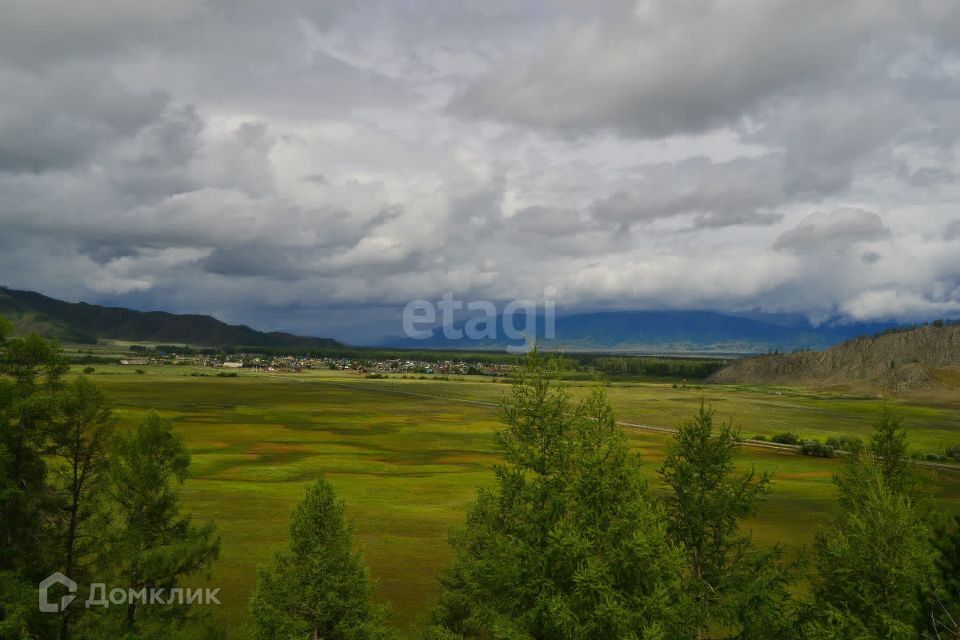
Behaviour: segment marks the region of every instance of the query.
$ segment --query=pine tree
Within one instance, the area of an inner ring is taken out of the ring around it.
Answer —
[[[700,639],[716,629],[726,637],[747,638],[765,638],[783,635],[792,623],[794,605],[788,593],[791,567],[782,562],[783,550],[777,547],[763,551],[754,545],[750,536],[742,532],[743,520],[754,513],[758,501],[770,491],[771,479],[767,473],[757,476],[753,469],[740,474],[735,470],[734,457],[741,446],[739,434],[729,422],[714,428],[714,412],[702,402],[697,415],[682,425],[660,471],[660,477],[670,490],[665,499],[669,534],[685,553],[684,585],[691,602],[685,618],[691,633]]]
[[[11,339],[12,325],[0,317],[0,637],[47,637],[55,633],[51,626],[58,621],[36,613],[36,584],[53,570],[55,564],[50,562],[48,524],[55,511],[48,485],[47,455],[51,425],[59,413],[58,393],[67,367],[56,344],[34,335]]]
[[[571,407],[566,391],[558,381],[562,363],[534,351],[516,374],[511,398],[504,403],[502,427],[495,439],[504,462],[495,466],[495,487],[481,490],[468,513],[466,526],[450,536],[457,558],[442,582],[441,599],[430,635],[439,638],[677,638],[675,605],[679,599],[679,553],[667,538],[662,516],[640,475],[638,458],[630,453],[601,386],[579,407]]]
[[[289,549],[276,553],[272,567],[258,569],[256,588],[251,598],[251,612],[257,628],[257,637],[265,640],[310,638],[328,640],[370,640],[392,637],[385,623],[385,611],[370,605],[372,590],[361,555],[352,549],[351,530],[345,519],[343,502],[337,499],[331,484],[322,477],[308,488],[304,499],[291,515]]]
[[[882,402],[873,423],[873,432],[869,445],[870,452],[878,459],[884,479],[893,490],[901,492],[909,492],[916,489],[918,481],[916,471],[908,456],[908,438],[902,417],[886,402]]]
[[[936,579],[938,583],[934,597],[933,610],[930,617],[930,626],[929,633],[930,637],[954,640],[960,640],[960,515],[942,515],[935,526],[934,531]]]
[[[814,548],[815,576],[813,580],[814,606],[807,635],[813,639],[912,640],[920,637],[924,619],[928,619],[935,554],[930,541],[930,529],[912,497],[897,490],[890,484],[885,461],[863,451],[845,469],[838,485],[841,493],[838,511],[831,523],[818,532]]]
[[[108,449],[114,422],[106,395],[101,388],[82,376],[67,386],[61,401],[61,416],[54,428],[52,452],[61,462],[54,470],[54,488],[59,494],[58,517],[55,523],[58,533],[57,549],[61,558],[60,572],[85,585],[89,580],[89,568],[99,544],[99,537],[90,524],[105,487]],[[72,608],[61,613],[60,640],[68,639],[71,619],[80,609]]]
[[[937,583],[934,563],[937,556],[932,537],[930,514],[921,492],[921,477],[908,458],[908,438],[902,419],[887,403],[882,403],[873,424],[873,432],[868,449],[850,457],[835,479],[838,489],[837,510],[829,525],[818,532],[814,548],[814,563],[817,570],[813,580],[813,611],[809,634],[814,638],[917,638],[929,627],[932,617],[941,612],[936,603]]]
[[[58,415],[58,395],[67,366],[57,345],[34,334],[26,337],[5,340],[0,355],[0,372],[7,377],[0,382],[0,419],[3,425],[0,435],[0,495],[0,570],[18,570],[32,574],[48,566],[41,557],[41,547],[45,539],[43,526],[52,509],[46,489],[47,475],[46,455],[51,425]]]
[[[118,435],[114,440],[108,463],[109,510],[105,515],[105,536],[101,561],[102,581],[133,591],[162,589],[167,593],[185,577],[205,574],[219,553],[219,539],[212,524],[196,526],[188,516],[181,516],[179,487],[187,477],[190,460],[182,435],[173,431],[171,423],[154,414],[149,414],[132,433]],[[98,616],[86,616],[82,626],[87,637],[169,638],[197,622],[190,614],[191,607],[150,604],[130,599],[125,608],[112,607]]]

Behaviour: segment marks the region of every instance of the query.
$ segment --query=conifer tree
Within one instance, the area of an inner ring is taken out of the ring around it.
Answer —
[[[763,550],[757,547],[742,527],[744,519],[753,514],[758,503],[770,490],[771,480],[768,474],[757,475],[753,470],[737,472],[733,460],[742,443],[731,423],[714,426],[714,412],[702,402],[697,415],[682,424],[660,471],[660,477],[669,489],[665,499],[669,534],[684,551],[684,586],[691,601],[685,617],[689,632],[697,638],[704,638],[714,631],[725,637],[760,639],[781,636],[789,631],[794,619],[794,604],[788,593],[792,567],[783,562],[783,550],[779,547]]]
[[[385,623],[385,609],[370,606],[372,589],[363,560],[352,548],[351,529],[344,517],[344,503],[336,498],[332,485],[322,477],[308,488],[304,499],[292,513],[290,525],[290,539],[287,549],[277,553],[271,566],[259,569],[250,607],[257,629],[257,637],[266,640],[320,639],[327,640],[372,640],[392,637]]]
[[[844,471],[838,510],[830,523],[818,532],[814,547],[814,567],[816,571],[813,581],[814,607],[807,635],[814,639],[905,640],[918,638],[932,609],[930,600],[935,554],[930,541],[930,529],[912,497],[895,489],[889,482],[883,461],[863,451]]]
[[[834,479],[838,489],[837,509],[830,522],[818,532],[814,547],[813,606],[807,633],[812,638],[904,639],[920,637],[938,611],[935,600],[938,586],[935,569],[936,551],[933,541],[929,513],[920,491],[920,476],[907,457],[908,441],[902,418],[885,402],[878,410],[868,448],[851,457]]]
[[[169,421],[150,413],[133,432],[118,435],[114,440],[108,463],[108,509],[103,516],[104,537],[100,566],[100,581],[136,592],[159,590],[169,595],[184,577],[206,574],[219,552],[219,539],[213,524],[195,525],[190,518],[180,513],[180,486],[187,478],[190,460],[182,435],[174,431]],[[192,615],[193,608],[128,599],[125,607],[111,607],[98,616],[85,616],[82,625],[85,637],[152,638],[170,638],[206,624]]]
[[[59,621],[38,614],[36,603],[36,584],[54,569],[51,548],[54,544],[48,525],[55,512],[55,504],[48,489],[48,455],[51,425],[58,415],[59,405],[58,395],[67,367],[57,345],[36,335],[12,339],[12,325],[0,317],[0,637],[55,636],[53,626]]]
[[[84,585],[90,580],[89,572],[101,540],[99,533],[91,523],[95,516],[106,484],[108,452],[114,421],[106,394],[86,377],[82,376],[67,385],[61,401],[61,415],[54,427],[52,438],[52,453],[59,459],[53,474],[53,488],[59,496],[57,515],[54,524],[58,533],[55,548],[60,559],[59,571]],[[68,639],[71,619],[81,609],[69,608],[61,612],[60,639]]]
[[[504,402],[502,427],[495,440],[504,462],[495,466],[495,486],[480,490],[468,513],[466,526],[451,536],[457,559],[442,581],[440,603],[430,635],[437,638],[534,638],[545,639],[630,638],[677,638],[680,560],[677,548],[668,541],[662,515],[640,474],[638,458],[629,451],[601,386],[586,401],[573,408],[559,379],[561,360],[533,352],[516,374],[511,397]]]

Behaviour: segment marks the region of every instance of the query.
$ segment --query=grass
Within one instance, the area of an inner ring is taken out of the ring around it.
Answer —
[[[395,395],[382,391],[402,391],[496,403],[510,387],[481,377],[448,382],[395,378],[372,380],[333,371],[281,376],[242,374],[237,378],[191,377],[189,367],[144,367],[147,375],[136,375],[130,367],[98,366],[93,376],[114,398],[123,424],[132,424],[151,409],[173,419],[188,441],[192,454],[192,476],[185,486],[185,506],[197,519],[217,522],[223,549],[210,583],[221,588],[218,614],[233,631],[247,623],[246,604],[256,571],[286,539],[288,511],[301,499],[306,484],[324,472],[344,499],[381,599],[393,602],[395,624],[404,631],[413,630],[430,610],[438,573],[451,557],[446,534],[460,523],[476,488],[491,481],[490,467],[495,461],[491,436],[498,423],[494,407]],[[609,394],[621,420],[673,427],[694,411],[701,396],[739,424],[746,435],[791,430],[803,435],[866,434],[877,400],[863,395],[752,387],[717,387],[677,389],[665,384],[613,384]],[[748,525],[761,543],[782,542],[795,549],[810,543],[817,526],[830,511],[834,493],[830,479],[840,462],[763,450],[745,450],[739,463],[775,473],[775,491]],[[924,403],[907,399],[899,402],[920,450],[942,442],[960,442],[960,401]],[[656,491],[656,472],[670,439],[667,435],[630,431],[629,439],[642,456]],[[939,508],[960,512],[960,473],[940,475],[930,484]],[[573,397],[585,393],[587,384],[569,383]],[[348,383],[348,389],[324,382]]]

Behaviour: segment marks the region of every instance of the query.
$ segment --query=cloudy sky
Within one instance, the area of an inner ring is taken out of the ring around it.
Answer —
[[[212,314],[230,321],[363,342],[399,332],[399,311],[408,301],[453,292],[461,299],[539,298],[551,286],[561,310],[695,308],[802,313],[813,319],[916,319],[960,315],[960,3],[953,0],[719,0],[404,2],[293,0],[170,0],[142,4],[125,0],[0,0],[0,284],[74,300]]]

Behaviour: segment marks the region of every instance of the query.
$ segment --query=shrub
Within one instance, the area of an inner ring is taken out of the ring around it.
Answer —
[[[95,367],[88,366],[83,369],[83,373],[88,375],[93,373],[95,371]]]
[[[381,379],[389,377],[385,375],[380,373],[369,373],[365,375],[365,378],[370,379]]]
[[[784,432],[773,435],[770,439],[772,442],[780,444],[794,445],[799,444],[800,440],[799,436],[797,434],[790,432]]]
[[[960,462],[960,445],[954,445],[945,449],[945,456],[952,459],[957,462]]]
[[[215,377],[230,378],[235,378],[239,375],[235,372],[218,372]]]
[[[827,438],[826,443],[835,450],[850,453],[857,453],[863,449],[864,443],[860,437],[843,435],[841,436],[831,436]]]
[[[752,440],[757,441],[768,441],[768,439],[766,435],[761,434],[757,434],[752,437]]]
[[[139,375],[144,375],[145,373],[146,372],[142,369],[138,369],[140,368],[136,369],[135,373]]]
[[[801,454],[815,457],[830,458],[834,457],[835,451],[833,447],[827,444],[814,440],[806,440],[801,443],[800,448]]]

